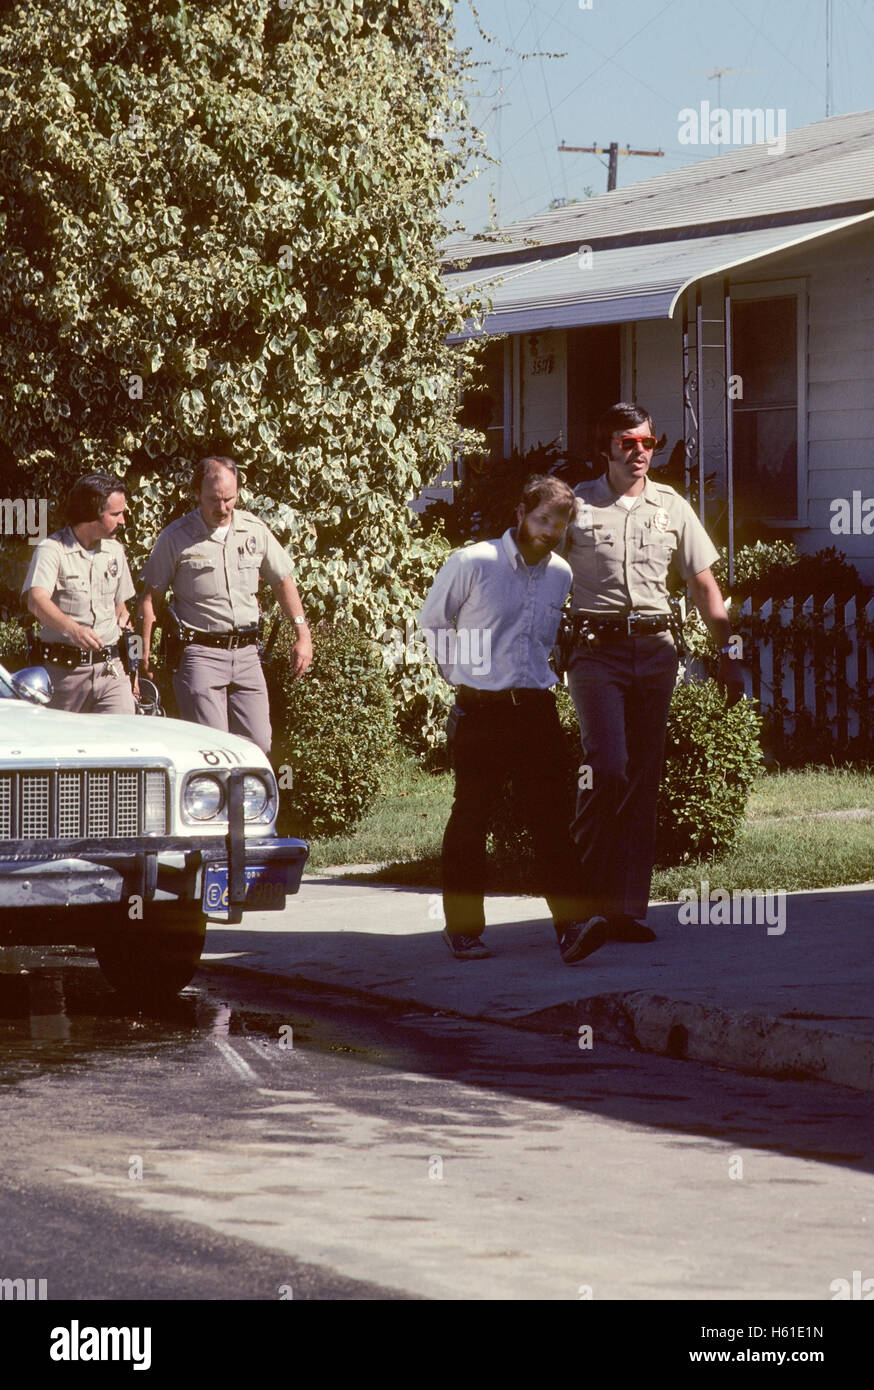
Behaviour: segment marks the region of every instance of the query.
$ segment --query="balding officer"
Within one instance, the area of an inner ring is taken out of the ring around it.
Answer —
[[[311,638],[286,553],[264,523],[248,511],[236,510],[238,470],[234,459],[214,455],[199,461],[191,482],[199,507],[162,530],[143,573],[143,673],[151,676],[150,653],[157,604],[172,587],[175,611],[184,631],[184,648],[173,682],[181,718],[248,737],[269,755],[272,736],[267,691],[258,651],[258,585],[262,577],[268,581],[283,613],[296,625],[297,639],[290,656],[294,678],[304,674],[313,659]]]
[[[41,541],[35,548],[22,591],[29,611],[40,620],[35,657],[48,670],[53,686],[52,707],[74,712],[135,713],[134,697],[119,658],[120,629],[131,626],[126,604],[135,592],[125,553],[115,534],[124,523],[126,502],[124,485],[117,478],[98,472],[79,478],[71,490],[66,503],[67,527]]]
[[[567,676],[580,727],[583,757],[573,835],[580,849],[588,912],[606,916],[611,940],[649,942],[655,935],[645,922],[653,863],[657,801],[668,713],[678,667],[678,655],[669,627],[668,573],[672,564],[687,586],[721,653],[720,679],[734,701],[742,692],[742,677],[731,657],[729,618],[711,567],[719,554],[690,505],[668,486],[647,477],[656,443],[652,422],[645,408],[623,402],[609,409],[598,423],[598,447],[607,464],[604,476],[575,488],[576,502],[564,550],[573,572],[573,603],[576,643]]]

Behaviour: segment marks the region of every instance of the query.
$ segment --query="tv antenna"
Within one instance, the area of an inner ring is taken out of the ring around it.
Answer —
[[[499,102],[491,106],[488,115],[495,113],[495,124],[497,159],[495,207],[495,223],[498,228],[501,224],[502,174],[501,111],[511,103]],[[497,76],[510,69],[506,66],[491,69],[492,75]],[[503,95],[504,88],[500,84],[493,95],[498,96]]]
[[[717,85],[717,108],[721,110],[721,89],[722,77],[729,74],[734,74],[758,71],[752,69],[728,67],[713,67],[707,74],[708,80],[716,79]]]

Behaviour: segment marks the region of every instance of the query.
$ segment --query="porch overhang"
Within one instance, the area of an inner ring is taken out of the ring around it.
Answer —
[[[539,332],[554,329],[672,318],[685,291],[702,280],[844,230],[874,218],[874,210],[855,215],[739,231],[725,231],[709,236],[686,236],[644,244],[602,248],[583,246],[566,255],[446,274],[445,282],[452,291],[474,290],[492,303],[481,322],[469,322],[462,334],[453,335],[450,341],[493,334]]]

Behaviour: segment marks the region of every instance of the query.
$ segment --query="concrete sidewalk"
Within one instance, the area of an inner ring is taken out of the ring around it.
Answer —
[[[495,954],[490,960],[456,962],[440,937],[443,920],[439,896],[431,889],[365,884],[326,874],[307,876],[283,913],[248,913],[238,927],[210,922],[204,961],[352,991],[512,1026],[574,1034],[588,1024],[597,1040],[776,1077],[817,1079],[862,1090],[874,1090],[874,884],[785,895],[784,931],[764,924],[683,925],[675,903],[651,906],[648,920],[659,939],[648,945],[609,943],[578,966],[568,967],[559,958],[551,921],[540,898],[488,897],[486,940]]]

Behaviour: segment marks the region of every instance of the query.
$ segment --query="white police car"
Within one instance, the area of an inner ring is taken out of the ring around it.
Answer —
[[[276,836],[278,797],[276,778],[263,752],[249,740],[183,721],[118,715],[72,714],[45,707],[52,689],[44,668],[33,668],[11,675],[0,665],[0,946],[53,943],[94,946],[103,974],[119,991],[144,997],[173,994],[191,980],[200,959],[208,917],[239,922],[245,909],[280,909],[299,886],[308,851],[305,842]]]

